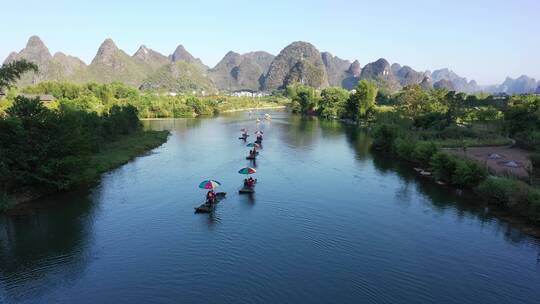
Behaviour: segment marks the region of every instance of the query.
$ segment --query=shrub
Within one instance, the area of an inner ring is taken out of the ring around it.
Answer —
[[[503,207],[506,207],[515,212],[527,217],[532,220],[539,222],[540,220],[540,190],[532,188],[522,181],[504,177],[489,177],[482,182],[477,188],[477,191],[486,199],[491,202]]]
[[[178,104],[180,105],[176,105],[173,111],[173,114],[175,118],[189,118],[193,117],[194,113],[193,109],[189,106],[185,104]]]
[[[414,125],[416,128],[425,129],[433,129],[440,130],[444,128],[448,125],[446,120],[445,117],[444,113],[436,112],[432,112],[416,117],[414,120]]]
[[[490,201],[500,206],[506,206],[512,198],[516,192],[515,181],[509,178],[497,177],[492,176],[486,179],[478,185],[477,191],[483,196]]]
[[[468,160],[458,160],[457,163],[456,168],[452,177],[452,182],[456,185],[463,187],[469,187],[471,188],[476,186],[487,177],[487,171],[476,162]]]
[[[525,131],[515,134],[514,138],[515,138],[518,146],[526,149],[540,151],[540,131],[530,130],[526,131]]]
[[[415,141],[401,137],[400,137],[395,140],[394,148],[393,150],[402,158],[409,160],[415,160],[414,156],[414,152],[416,145]]]
[[[452,177],[456,169],[457,164],[457,160],[455,157],[443,152],[436,152],[432,157],[430,161],[430,165],[433,172],[436,178],[449,182],[452,182]]]
[[[419,142],[415,144],[414,150],[412,154],[413,159],[421,163],[429,164],[430,161],[433,155],[438,152],[438,147],[434,142],[428,141],[430,142]]]
[[[397,138],[398,132],[396,125],[386,124],[381,124],[376,126],[372,133],[373,139],[374,137],[373,146],[374,148],[382,150],[391,151],[394,144],[394,140]]]
[[[194,112],[198,115],[205,115],[209,116],[214,114],[213,109],[206,104],[198,98],[191,96],[186,99],[186,104],[192,108]]]

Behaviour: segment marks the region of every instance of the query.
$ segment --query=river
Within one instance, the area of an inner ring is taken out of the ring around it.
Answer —
[[[172,135],[164,145],[105,175],[97,185],[78,191],[51,197],[35,203],[36,208],[18,215],[0,216],[0,302],[11,303],[488,303],[540,303],[540,264],[537,260],[540,243],[492,215],[475,197],[421,178],[407,165],[369,152],[370,140],[366,133],[339,123],[292,116],[283,111],[272,111],[272,122],[262,121],[258,127],[265,132],[263,146],[255,165],[245,159],[249,148],[237,138],[242,127],[255,131],[257,126],[247,112],[230,113],[217,118],[144,121],[146,128],[172,130]],[[219,180],[228,195],[212,214],[194,214],[193,208],[202,202],[205,191],[197,188],[198,182],[208,178]],[[243,178],[237,171],[249,165],[256,166],[258,182],[254,196],[237,194]]]

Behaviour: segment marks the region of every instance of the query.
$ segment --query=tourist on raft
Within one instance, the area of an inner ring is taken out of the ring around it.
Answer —
[[[207,204],[208,204],[210,205],[215,204],[216,199],[216,195],[214,191],[213,190],[209,190],[206,196]]]
[[[244,179],[244,185],[245,187],[249,187],[250,188],[254,186],[255,182],[255,180],[251,177]]]

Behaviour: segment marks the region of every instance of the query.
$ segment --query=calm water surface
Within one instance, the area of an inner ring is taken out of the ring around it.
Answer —
[[[236,172],[251,163],[245,159],[248,149],[238,138],[240,128],[249,127],[253,132],[257,126],[247,113],[237,113],[212,119],[193,119],[146,121],[146,128],[173,130],[167,144],[104,176],[99,185],[87,190],[46,199],[32,214],[0,217],[0,302],[15,303],[540,303],[540,264],[536,260],[540,243],[491,216],[485,208],[475,203],[475,198],[459,195],[456,191],[416,177],[412,168],[369,152],[370,139],[362,132],[338,124],[291,116],[284,112],[274,112],[272,122],[261,122],[260,127],[265,133],[263,149],[256,163],[258,183],[254,196],[240,196],[237,192],[243,177]],[[228,196],[212,215],[195,215],[192,208],[201,203],[205,193],[195,186],[206,177],[222,181],[221,191],[228,191]]]

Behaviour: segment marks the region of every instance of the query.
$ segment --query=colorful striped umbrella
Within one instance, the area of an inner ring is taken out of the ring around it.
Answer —
[[[199,188],[206,189],[214,189],[222,185],[221,184],[221,183],[217,181],[213,180],[204,180],[199,184]]]
[[[243,168],[238,171],[239,174],[244,174],[249,175],[247,174],[252,174],[256,173],[256,169],[251,167],[245,167],[247,168]]]
[[[254,147],[258,148],[261,146],[259,144],[255,143],[251,143],[247,144],[247,147]]]

